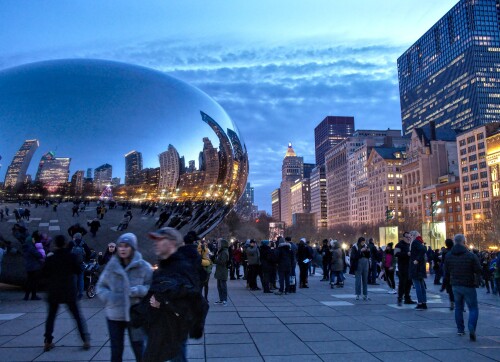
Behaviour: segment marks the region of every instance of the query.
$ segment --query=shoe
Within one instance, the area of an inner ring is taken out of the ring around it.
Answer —
[[[303,286],[303,288],[310,288],[308,287],[310,286],[307,285]]]
[[[402,300],[400,299],[397,300],[397,305],[400,306],[402,306]]]
[[[221,301],[217,301],[213,303],[216,305],[221,305],[224,303]]]
[[[418,311],[423,310],[423,304],[417,304],[417,307],[416,305],[415,310],[420,310]]]
[[[83,344],[82,348],[85,350],[89,350],[91,348],[90,341],[90,335],[88,334],[86,334],[84,338]]]
[[[262,293],[272,293],[272,291],[265,291]]]
[[[274,292],[275,295],[283,295],[283,292],[279,291]]]
[[[458,336],[462,336],[466,334],[465,333],[464,331],[458,331],[457,334]]]
[[[450,308],[450,310],[454,310],[455,308],[455,303],[454,302],[450,302],[449,310]]]
[[[423,310],[427,310],[428,308],[426,303],[422,303],[422,308]]]
[[[227,306],[227,301],[222,301],[222,305],[225,306]]]
[[[37,301],[43,299],[37,296],[32,296],[31,300],[33,300]]]
[[[475,332],[470,332],[470,341],[475,342],[476,340],[476,336]]]
[[[333,288],[334,290],[334,284],[330,284],[332,290]]]
[[[410,299],[411,300],[406,300],[405,299],[404,304],[408,304],[413,305],[418,303],[414,301]]]
[[[363,301],[371,301],[371,300],[368,296],[364,296],[363,299]]]
[[[359,300],[360,298],[360,296],[358,295],[356,295],[356,300]]]
[[[55,344],[51,341],[45,340],[44,345],[44,352],[48,352],[49,351],[55,347]]]

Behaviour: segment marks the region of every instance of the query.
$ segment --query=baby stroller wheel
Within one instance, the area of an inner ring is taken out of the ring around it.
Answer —
[[[86,294],[88,298],[94,298],[96,294],[96,286],[92,284],[93,285],[89,285],[89,287],[87,289]]]

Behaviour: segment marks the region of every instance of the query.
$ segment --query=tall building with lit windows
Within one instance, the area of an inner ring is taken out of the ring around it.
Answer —
[[[93,180],[94,188],[100,192],[106,187],[106,186],[111,185],[112,179],[112,166],[109,164],[104,164],[94,169],[94,178]]]
[[[65,158],[55,157],[55,153],[50,151],[43,155],[39,163],[38,170],[35,179],[36,182],[38,182],[46,189],[50,192],[55,192],[67,182],[69,177],[69,170],[71,159],[69,158]]]
[[[297,180],[301,180],[304,175],[304,166],[303,157],[298,157],[292,147],[292,143],[289,143],[282,165],[282,181],[280,185],[280,208],[281,220],[288,226],[292,225],[291,198],[291,188]]]
[[[141,173],[143,166],[142,153],[134,150],[125,154],[125,185],[137,185],[141,183]]]
[[[335,145],[339,144],[343,140],[353,134],[354,130],[354,117],[346,116],[327,116],[317,125],[314,131],[315,137],[315,148],[316,166],[323,166],[325,162],[325,153]]]
[[[26,173],[32,158],[35,152],[38,148],[39,144],[38,140],[34,139],[35,140],[26,140],[20,148],[16,153],[12,161],[7,170],[4,185],[5,188],[14,188],[25,182],[26,177]]]
[[[441,132],[453,129],[466,130],[484,124],[500,120],[500,5],[498,0],[461,0],[406,51],[397,59],[403,132],[405,136],[410,136],[413,129],[427,127],[431,121],[435,122],[437,135],[439,139]]]

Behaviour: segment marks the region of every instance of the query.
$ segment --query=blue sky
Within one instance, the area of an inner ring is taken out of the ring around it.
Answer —
[[[313,128],[327,115],[350,115],[355,117],[356,128],[401,129],[396,59],[455,4],[457,0],[389,0],[239,1],[216,0],[150,1],[42,1],[2,0],[0,4],[0,69],[40,60],[67,58],[96,58],[128,62],[160,70],[202,89],[221,104],[238,126],[246,142],[250,158],[250,182],[254,185],[256,201],[260,208],[270,211],[270,192],[280,184],[281,164],[288,142],[292,142],[297,153],[308,162],[314,162]]]

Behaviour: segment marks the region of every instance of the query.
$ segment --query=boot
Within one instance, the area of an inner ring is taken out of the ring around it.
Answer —
[[[54,342],[53,344],[52,339],[48,339],[46,338],[44,342],[44,352],[48,352],[49,351],[55,347]]]
[[[455,308],[455,303],[454,302],[450,302],[449,310],[450,308],[450,310],[454,310]]]

